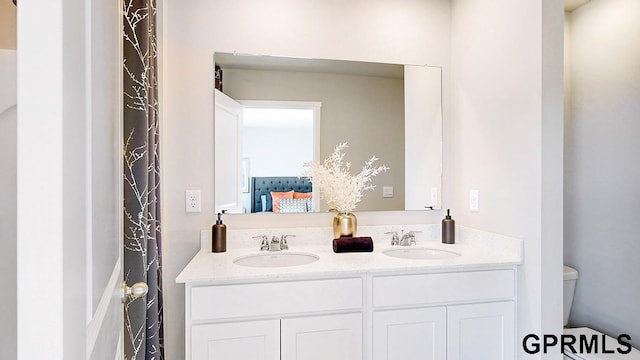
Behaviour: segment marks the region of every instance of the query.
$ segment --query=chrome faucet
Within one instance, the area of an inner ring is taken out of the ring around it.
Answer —
[[[401,236],[399,236],[397,231],[384,232],[387,234],[392,234],[391,246],[407,246],[416,245],[415,231],[410,231],[404,234],[404,230],[401,230]]]
[[[277,236],[273,236],[269,244],[269,251],[280,251],[282,250],[280,244],[281,246],[280,240]]]
[[[392,236],[391,245],[394,246],[399,245],[399,237],[397,231],[388,231],[390,232],[385,232],[385,234],[391,234]]]
[[[267,236],[266,235],[262,235],[260,236],[256,236],[252,237],[252,238],[261,240],[260,247],[260,251],[267,251],[271,248],[270,247]]]
[[[416,245],[415,235],[415,231],[410,231],[408,232],[403,234],[399,242],[400,247],[401,246],[407,246]]]
[[[295,237],[295,235],[282,235],[279,237],[274,235],[270,242],[265,234],[260,236],[255,236],[252,238],[261,240],[260,247],[260,251],[277,251],[288,250],[288,246],[287,237]]]
[[[282,234],[280,240],[280,249],[283,250],[288,250],[288,245],[287,238],[290,237],[294,237],[297,235],[286,235]]]

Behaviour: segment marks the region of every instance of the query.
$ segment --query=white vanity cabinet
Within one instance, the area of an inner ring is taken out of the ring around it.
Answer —
[[[330,359],[359,360],[443,360],[509,360],[515,358],[515,268],[495,268],[475,271],[424,272],[367,272],[344,278],[315,278],[284,281],[263,280],[250,282],[243,280],[218,284],[186,283],[186,359],[265,360],[321,360]]]
[[[324,279],[213,285],[186,285],[186,354],[188,359],[202,359],[249,360],[253,359],[278,360],[362,359],[363,343],[362,329],[363,319],[363,277]]]
[[[313,360],[342,359],[346,360],[355,359],[362,359],[362,313],[345,314],[286,319],[281,320],[281,360]]]
[[[379,311],[373,313],[373,359],[422,360],[435,360],[446,359],[446,342],[447,330],[446,307],[433,307],[414,309]]]
[[[386,360],[437,359],[460,360],[466,359],[481,360],[506,360],[515,358],[515,271],[510,269],[500,270],[385,276],[373,276],[372,281],[373,333],[373,360]]]
[[[513,301],[452,306],[447,308],[447,360],[483,359],[502,360],[515,359],[515,305]]]
[[[256,359],[273,360],[280,359],[280,320],[265,320],[263,321],[254,321],[208,324],[196,325],[191,327],[191,359],[216,359],[237,360]]]
[[[324,316],[314,316],[297,318],[193,325],[191,337],[192,359],[209,359],[242,360],[260,359],[269,360],[293,360],[362,359],[362,313],[356,313]]]
[[[210,237],[203,239],[202,248],[175,280],[185,285],[185,359],[192,360],[446,360],[510,360],[516,357],[517,268],[521,264],[522,244],[516,239],[464,230],[476,235],[465,243],[463,230],[458,244],[448,245],[425,241],[425,245],[438,249],[456,251],[460,256],[432,260],[396,258],[387,254],[392,247],[384,241],[373,253],[334,253],[326,243],[325,229],[305,230],[305,239],[313,242],[299,250],[316,255],[319,260],[305,265],[278,267],[239,266],[234,260],[255,254],[256,249],[246,247],[230,248],[224,253],[210,253]],[[241,242],[251,238],[256,230],[238,231],[231,238]],[[438,234],[440,229],[439,223],[436,230],[425,227],[420,231]],[[375,234],[387,232],[387,226],[368,231]],[[295,233],[285,229],[271,232]]]

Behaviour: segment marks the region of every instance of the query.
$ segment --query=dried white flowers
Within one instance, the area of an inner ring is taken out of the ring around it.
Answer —
[[[356,175],[351,175],[349,171],[351,165],[349,162],[343,163],[344,154],[343,150],[349,145],[345,142],[337,145],[333,152],[322,164],[315,162],[308,162],[304,164],[305,169],[302,176],[308,177],[310,182],[319,190],[320,197],[326,200],[330,208],[336,210],[341,213],[351,213],[356,207],[361,200],[365,190],[372,190],[376,187],[371,182],[372,178],[382,172],[385,172],[390,169],[384,165],[374,167],[374,163],[379,159],[374,156],[365,163],[360,172]]]

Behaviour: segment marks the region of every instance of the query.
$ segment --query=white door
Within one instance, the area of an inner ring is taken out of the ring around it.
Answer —
[[[214,125],[214,177],[215,181],[214,188],[215,213],[225,210],[232,213],[242,212],[242,179],[241,158],[242,150],[241,146],[242,116],[242,105],[216,89],[214,94],[215,100]],[[219,154],[226,154],[220,157]]]
[[[373,319],[373,360],[433,360],[446,359],[446,307],[429,308],[385,311],[374,312]]]
[[[18,330],[18,359],[122,359],[120,347],[123,325],[122,306],[120,302],[121,280],[122,227],[121,138],[121,10],[119,1],[75,1],[50,0],[36,2],[22,1],[18,8],[18,189],[17,194]]]
[[[447,327],[448,337],[447,360],[507,360],[515,358],[515,306],[513,301],[491,303],[451,306],[447,308]]]
[[[362,359],[363,348],[362,333],[362,313],[286,319],[281,320],[281,342],[282,360],[353,360]]]

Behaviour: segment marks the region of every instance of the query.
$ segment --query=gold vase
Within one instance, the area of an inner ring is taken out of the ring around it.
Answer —
[[[355,237],[357,228],[357,220],[356,216],[352,213],[338,213],[334,216],[333,223],[333,230],[335,238],[346,237]]]

